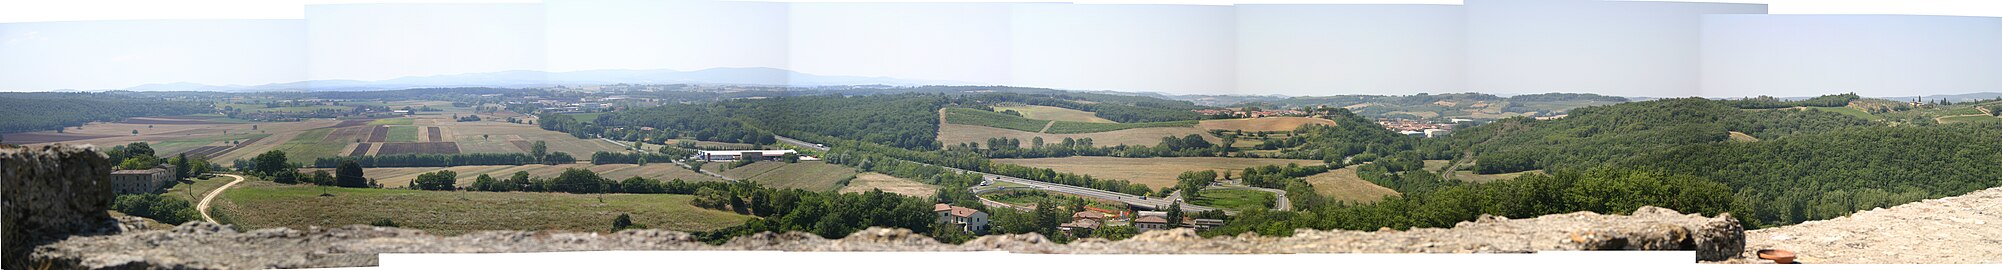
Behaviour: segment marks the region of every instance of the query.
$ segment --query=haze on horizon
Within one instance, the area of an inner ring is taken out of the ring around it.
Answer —
[[[794,3],[694,1],[580,0],[527,4],[373,4],[305,6],[305,20],[166,20],[0,23],[0,63],[0,91],[95,90],[181,82],[215,85],[253,85],[318,80],[369,80],[521,70],[560,72],[614,69],[669,69],[687,71],[725,67],[768,67],[819,75],[858,76],[1068,89],[1183,94],[1304,96],[1478,92],[1504,95],[1555,92],[1657,97],[1688,96],[1733,97],[1760,95],[1791,97],[1854,92],[1870,97],[2002,92],[2002,78],[1981,74],[2002,64],[2002,18],[1892,15],[1768,15],[1766,5],[1576,0],[1467,0],[1464,5],[1410,4],[1280,5],[1094,5],[1043,3]]]

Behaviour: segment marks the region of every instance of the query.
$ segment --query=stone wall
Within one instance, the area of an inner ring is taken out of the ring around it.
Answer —
[[[418,230],[362,226],[300,230],[278,228],[239,232],[211,223],[191,222],[169,230],[138,231],[119,235],[80,237],[36,249],[33,260],[59,268],[108,269],[241,269],[375,266],[379,253],[509,253],[608,250],[765,250],[788,251],[928,251],[943,252],[996,250],[1026,253],[1091,254],[1250,254],[1331,253],[1527,253],[1549,250],[1695,250],[1700,260],[1723,260],[1742,253],[1745,233],[1734,218],[1679,214],[1671,210],[1647,207],[1631,215],[1605,215],[1583,212],[1513,220],[1489,217],[1447,228],[1368,232],[1300,230],[1290,237],[1237,236],[1202,238],[1189,229],[1151,231],[1123,241],[1088,239],[1058,245],[1036,234],[984,236],[960,245],[943,244],[905,229],[870,228],[841,239],[825,239],[805,232],[763,233],[734,239],[721,246],[704,244],[688,233],[653,230],[622,231],[614,234],[504,231],[480,232],[448,237],[434,236]]]
[[[109,173],[113,167],[102,153],[87,145],[79,147],[57,144],[38,147],[0,149],[0,231],[4,231],[4,236],[0,236],[0,248],[0,268],[13,269],[36,269],[28,265],[27,255],[37,246],[61,240],[72,235],[90,235],[117,232],[116,222],[109,215],[107,209],[115,198],[109,179]]]

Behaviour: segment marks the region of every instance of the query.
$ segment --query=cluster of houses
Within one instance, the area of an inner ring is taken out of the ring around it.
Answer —
[[[1402,119],[1378,119],[1377,123],[1392,131],[1408,136],[1432,138],[1442,137],[1451,133],[1453,129],[1453,125],[1473,121],[1472,119],[1450,119],[1451,123],[1438,123],[1420,120]]]
[[[1171,223],[1166,212],[1156,211],[1139,211],[1130,215],[1126,212],[1109,210],[1092,207],[1086,207],[1085,211],[1075,212],[1071,217],[1071,221],[1061,224],[1058,229],[1067,234],[1072,234],[1099,229],[1108,226],[1131,225],[1141,232],[1179,228],[1191,228],[1201,231],[1223,226],[1224,221],[1217,219],[1200,219],[1183,216],[1180,223]],[[937,222],[952,225],[969,232],[984,233],[990,228],[988,214],[976,209],[949,205],[941,203],[934,206],[934,211],[937,215]]]
[[[1290,109],[1280,110],[1256,110],[1248,108],[1226,108],[1224,109],[1207,109],[1191,110],[1197,113],[1209,116],[1214,116],[1221,115],[1242,118],[1252,118],[1282,116],[1303,116],[1309,114],[1304,111]]]

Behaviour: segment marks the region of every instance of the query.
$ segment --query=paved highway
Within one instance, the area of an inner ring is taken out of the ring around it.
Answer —
[[[1037,189],[1121,202],[1140,208],[1149,209],[1163,209],[1176,202],[1173,198],[1146,197],[1096,189],[1053,183],[1025,179],[1001,175],[969,171],[950,167],[938,166],[957,172],[969,172],[982,175],[983,179],[1020,184],[1026,186]],[[774,136],[778,141],[793,145],[825,151],[829,148],[804,141],[781,136]],[[1188,212],[1199,212],[1217,209],[1181,202],[1181,209]]]

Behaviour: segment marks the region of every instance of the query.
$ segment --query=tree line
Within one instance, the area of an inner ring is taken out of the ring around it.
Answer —
[[[341,157],[324,157],[318,158],[313,162],[314,167],[327,168],[335,167],[344,161],[354,161],[364,167],[439,167],[487,165],[568,164],[577,162],[575,158],[564,152],[554,152],[540,158],[531,154],[523,153],[470,153],[448,154],[405,154]]]
[[[59,130],[69,127],[79,127],[91,122],[113,122],[132,117],[181,115],[212,112],[209,104],[200,102],[167,100],[130,96],[118,93],[84,93],[38,92],[34,93],[0,93],[0,115],[9,116],[5,121],[0,121],[0,133]]]

